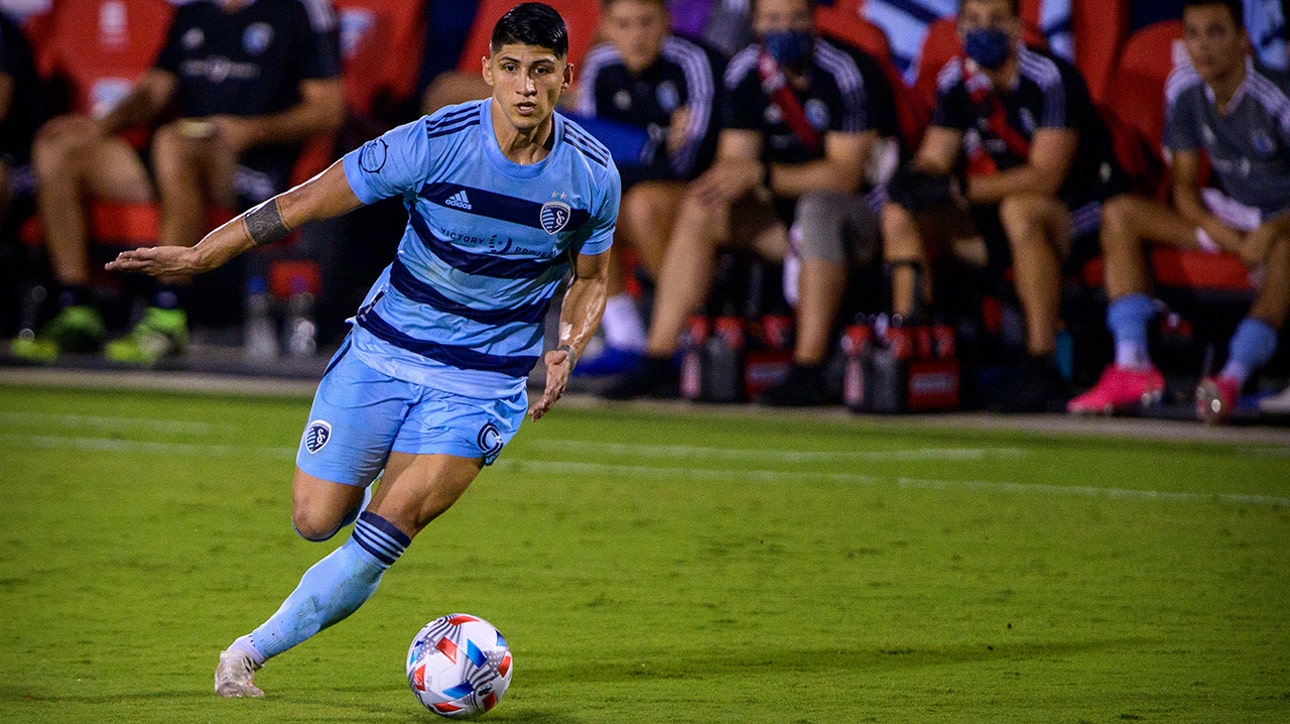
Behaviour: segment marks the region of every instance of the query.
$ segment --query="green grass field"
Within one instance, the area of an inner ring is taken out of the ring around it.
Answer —
[[[257,677],[267,699],[223,702],[210,691],[217,651],[271,614],[305,569],[340,543],[309,544],[290,528],[288,480],[308,401],[6,388],[0,398],[0,722],[423,722],[433,719],[407,691],[402,658],[415,631],[439,614],[463,611],[485,616],[508,636],[517,662],[510,692],[487,721],[881,721],[1176,722],[1289,721],[1290,712],[1290,454],[1281,449],[925,429],[897,422],[561,409],[525,429],[456,507],[421,535],[358,614],[271,662]]]

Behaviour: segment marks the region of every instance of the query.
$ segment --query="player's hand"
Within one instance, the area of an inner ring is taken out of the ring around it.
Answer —
[[[689,139],[683,131],[688,127],[691,119],[691,113],[688,107],[682,106],[672,113],[669,120],[669,130],[666,142],[667,153],[670,158],[677,155]]]
[[[692,183],[691,190],[700,200],[707,204],[732,203],[760,185],[762,176],[762,166],[758,161],[726,159],[718,162],[711,168]]]
[[[214,130],[213,136],[216,141],[234,155],[238,155],[258,144],[258,133],[256,121],[243,117],[224,115],[215,115],[208,118]]]
[[[1290,236],[1290,215],[1282,215],[1262,223],[1257,229],[1246,235],[1240,246],[1239,253],[1244,263],[1250,266],[1257,266],[1264,263],[1271,248],[1272,243],[1279,237]]]
[[[104,268],[110,271],[119,271],[144,273],[156,277],[170,277],[195,274],[207,270],[199,263],[198,256],[192,248],[177,246],[155,246],[135,249],[121,252],[116,259],[106,264]]]
[[[1202,227],[1213,241],[1225,251],[1240,255],[1244,258],[1243,250],[1247,235],[1214,219],[1210,219],[1207,223],[1203,222]]]
[[[544,360],[546,367],[546,382],[543,396],[529,409],[529,414],[534,421],[541,419],[564,394],[573,365],[569,352],[565,349],[555,349],[545,353]]]
[[[43,140],[56,141],[65,141],[73,139],[83,144],[87,144],[104,137],[104,129],[100,122],[88,116],[80,114],[69,114],[56,117],[47,122],[40,130],[38,134]]]

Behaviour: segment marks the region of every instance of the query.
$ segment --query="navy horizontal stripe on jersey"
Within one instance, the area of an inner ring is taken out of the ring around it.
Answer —
[[[483,353],[466,346],[442,344],[414,338],[400,331],[369,307],[357,316],[357,322],[365,329],[385,342],[458,369],[496,372],[515,377],[525,377],[537,363],[539,355],[522,355],[506,356]]]
[[[418,195],[429,202],[459,211],[543,230],[541,215],[544,204],[486,190],[452,183],[432,182],[423,186]],[[570,209],[570,219],[559,231],[574,231],[585,223],[591,216],[585,209]],[[452,197],[463,190],[468,196],[470,206],[466,207],[445,203]]]
[[[480,323],[498,325],[512,323],[535,324],[543,320],[550,303],[549,298],[525,305],[498,309],[482,310],[455,302],[442,294],[432,286],[417,278],[397,257],[391,266],[390,281],[393,288],[410,300],[430,306],[438,310]]]
[[[548,260],[530,259],[511,259],[488,254],[476,254],[464,251],[436,236],[420,212],[413,208],[409,212],[409,220],[417,237],[425,248],[445,263],[457,270],[473,275],[507,279],[530,279],[538,277],[559,264],[567,264],[567,258],[563,256]]]

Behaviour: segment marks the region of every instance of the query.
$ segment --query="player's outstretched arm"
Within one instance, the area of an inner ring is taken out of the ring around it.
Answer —
[[[544,416],[563,395],[572,369],[597,328],[605,309],[610,251],[596,255],[579,255],[574,266],[574,277],[565,295],[561,310],[557,348],[548,352],[544,357],[546,368],[546,383],[543,395],[530,409],[529,414],[535,421]]]
[[[249,249],[278,241],[305,222],[340,216],[360,206],[361,202],[350,187],[341,162],[337,161],[326,170],[308,181],[262,203],[212,231],[193,247],[167,246],[146,247],[123,252],[105,266],[107,270],[140,272],[155,276],[191,275],[214,269]]]

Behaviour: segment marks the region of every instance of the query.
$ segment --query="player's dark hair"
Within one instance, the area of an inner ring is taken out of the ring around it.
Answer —
[[[1184,0],[1182,4],[1182,10],[1184,14],[1188,8],[1219,5],[1224,7],[1228,10],[1235,25],[1238,31],[1244,29],[1244,10],[1242,0]]]
[[[543,3],[531,2],[517,5],[500,18],[494,28],[490,42],[490,52],[497,53],[503,45],[510,44],[532,45],[552,50],[557,57],[566,57],[568,50],[568,34],[566,25],[563,19],[555,9]]]
[[[1009,0],[1009,5],[1011,13],[1015,16],[1020,16],[1020,0]],[[960,15],[964,5],[971,0],[960,0],[959,7]]]

